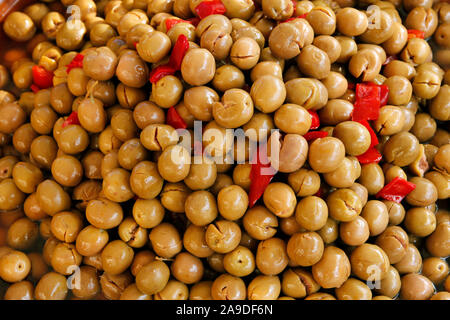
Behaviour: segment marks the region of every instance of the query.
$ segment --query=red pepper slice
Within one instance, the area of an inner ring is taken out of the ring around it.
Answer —
[[[301,17],[292,17],[285,20],[279,22],[281,23],[286,23],[294,20],[299,18]]]
[[[181,64],[184,57],[189,48],[189,41],[185,35],[180,35],[177,40],[172,50],[170,58],[168,64],[161,65],[152,70],[150,74],[150,82],[155,83],[165,76],[175,74],[175,72],[181,69]]]
[[[72,69],[77,68],[82,68],[83,66],[82,61],[83,63],[84,55],[80,54],[76,54],[76,55],[72,60],[66,67],[67,67],[66,72],[69,73]]]
[[[133,45],[136,50],[137,48],[137,46],[138,42],[133,42]]]
[[[182,35],[179,35],[170,55],[169,64],[171,66],[176,70],[180,70],[182,61],[186,53],[189,49],[189,41],[185,35],[181,34]]]
[[[37,93],[40,89],[37,85],[33,84],[30,86],[30,89],[35,93]]]
[[[311,142],[318,138],[323,138],[328,136],[328,132],[324,131],[308,131],[303,137],[309,142]]]
[[[379,85],[380,87],[380,107],[382,107],[386,105],[388,101],[389,91],[389,87],[386,85]]]
[[[310,130],[313,130],[319,128],[320,124],[320,120],[318,115],[316,111],[312,110],[308,110],[309,114],[311,115],[312,119]]]
[[[321,186],[320,186],[318,191],[313,195],[317,197],[323,198],[323,197],[325,194],[325,189]]]
[[[424,39],[425,33],[424,31],[412,29],[409,29],[407,30],[408,34],[408,39],[415,38],[419,38]]]
[[[62,128],[66,127],[68,125],[80,125],[79,118],[78,120],[78,115],[76,111],[73,111],[65,120],[62,125]]]
[[[187,21],[196,27],[200,21],[201,19],[199,17],[195,17],[193,18],[187,19]]]
[[[32,67],[32,71],[33,83],[36,86],[40,89],[45,89],[50,87],[53,86],[53,73],[52,71],[48,71],[42,67],[37,65],[36,65]]]
[[[302,19],[300,18],[306,19],[306,16],[309,14],[307,13],[301,15],[300,16],[294,16],[283,21],[278,22],[280,23],[284,23],[292,21],[296,19]],[[294,11],[294,15],[295,15],[295,11]],[[294,9],[295,10],[295,6]]]
[[[166,118],[166,124],[168,124],[172,126],[173,128],[178,129],[186,129],[187,127],[187,125],[183,119],[178,113],[174,107],[170,107],[168,110]]]
[[[252,160],[256,157],[256,161],[252,161],[251,167],[250,176],[251,181],[249,195],[249,207],[252,208],[263,194],[267,186],[270,182],[274,176],[276,172],[270,164],[267,157],[267,145],[262,145],[254,151],[256,152],[252,155]]]
[[[396,177],[379,191],[376,195],[376,198],[382,198],[386,200],[393,201],[399,203],[412,191],[416,188],[416,185],[400,177]]]
[[[362,164],[375,163],[381,162],[382,156],[375,147],[370,147],[364,154],[357,156],[358,161]]]
[[[374,120],[378,119],[379,114],[381,89],[380,86],[370,84],[358,83],[356,86],[356,100],[354,104],[354,109],[352,113],[352,121],[369,120]]]
[[[161,65],[152,70],[150,74],[150,82],[154,84],[155,83],[159,81],[162,78],[168,75],[172,75],[175,74],[176,70],[171,66],[168,64],[164,64],[166,65]]]
[[[215,14],[222,14],[226,13],[226,9],[225,7],[220,0],[214,0],[210,1],[203,1],[198,5],[196,6],[195,10],[200,19],[202,19],[210,15]]]
[[[389,91],[389,87],[386,85],[378,85],[372,82],[364,82],[365,85],[372,86],[376,86],[380,87],[380,107],[384,106],[386,105],[388,101]]]
[[[297,1],[295,0],[291,0],[291,1],[293,5],[293,16],[295,16],[296,12]]]
[[[190,21],[181,19],[165,19],[166,32],[167,31],[168,31],[175,25],[179,23],[191,23]]]
[[[359,121],[356,122],[358,122],[366,127],[370,134],[371,140],[370,148],[371,147],[373,147],[379,144],[379,142],[376,134],[372,128],[367,120],[363,120]]]

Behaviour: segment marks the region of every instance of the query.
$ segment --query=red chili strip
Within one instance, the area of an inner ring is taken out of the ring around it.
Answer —
[[[356,86],[356,100],[354,104],[354,109],[352,113],[352,121],[370,120],[374,120],[378,119],[379,114],[381,89],[380,86],[362,83],[358,83]]]
[[[213,0],[211,1],[203,1],[198,5],[196,6],[195,10],[197,14],[200,19],[203,19],[208,16],[214,14],[224,14],[226,13],[226,9],[225,7],[220,0]]]
[[[84,55],[80,54],[76,54],[76,55],[72,60],[66,67],[67,67],[66,72],[69,73],[72,69],[77,68],[81,68],[83,67],[83,63]]]
[[[320,186],[318,191],[314,194],[314,196],[322,198],[324,197],[326,189],[321,186]]]
[[[328,136],[328,132],[324,131],[308,131],[303,137],[309,142],[311,142],[318,138],[323,138]]]
[[[417,38],[424,39],[425,33],[424,31],[412,29],[409,29],[407,30],[408,34],[408,39],[415,38]]]
[[[379,85],[380,87],[380,107],[382,107],[386,105],[388,101],[389,91],[389,87],[386,85]]]
[[[299,18],[301,17],[292,17],[290,18],[289,18],[283,21],[280,21],[280,23],[286,23],[294,20]]]
[[[40,89],[45,89],[50,87],[53,86],[53,75],[54,75],[52,71],[48,71],[42,67],[37,65],[36,65],[32,67],[32,72],[33,84],[36,86]]]
[[[319,128],[320,124],[320,120],[318,115],[316,111],[312,110],[307,110],[311,116],[312,118],[312,120],[310,130],[313,130]]]
[[[166,124],[168,124],[174,128],[177,129],[186,129],[187,127],[187,125],[183,119],[178,113],[174,107],[170,107],[168,110],[166,118]]]
[[[306,17],[308,14],[309,13],[304,13],[306,14],[303,14],[299,16],[294,16],[283,21],[278,22],[280,23],[284,23],[292,21],[296,19],[302,19],[300,18],[306,19]],[[295,10],[295,7],[294,8]],[[295,12],[294,13],[295,15]]]
[[[179,23],[190,23],[191,25],[191,21],[187,20],[179,19],[165,19],[166,32],[167,31],[168,31],[175,25]]]
[[[400,177],[396,177],[379,191],[376,195],[376,198],[382,198],[386,200],[393,201],[399,203],[412,191],[416,188],[416,185]]]
[[[171,53],[169,61],[167,64],[161,65],[152,70],[150,74],[150,83],[156,83],[162,78],[168,75],[173,75],[177,71],[181,69],[181,64],[184,57],[189,48],[189,41],[185,35],[180,35],[177,40]]]
[[[196,27],[200,21],[201,19],[199,17],[195,17],[193,18],[187,19],[187,21]]]
[[[63,128],[69,125],[80,125],[79,118],[78,120],[78,115],[76,111],[73,111],[65,120],[62,125],[62,129]]]
[[[254,206],[258,200],[263,194],[267,186],[270,182],[274,176],[276,172],[270,164],[267,157],[267,149],[265,144],[256,149],[253,155],[252,159],[255,159],[256,155],[256,163],[251,163],[250,179],[251,181],[249,193],[249,206],[250,208]]]
[[[189,41],[185,35],[181,34],[182,35],[179,35],[175,44],[172,50],[171,55],[169,61],[169,65],[173,67],[176,70],[180,70],[182,61],[186,53],[189,49]]]
[[[34,93],[38,93],[36,92],[40,91],[40,89],[37,85],[33,84],[30,86],[30,88]]]
[[[380,87],[380,107],[384,106],[386,105],[388,101],[389,91],[389,87],[386,85],[378,85],[372,82],[364,82],[365,85],[373,86],[377,86]]]
[[[373,147],[379,144],[379,142],[376,134],[372,128],[367,120],[363,120],[359,121],[356,122],[358,122],[366,127],[370,134],[371,140],[370,148],[371,147]]]
[[[382,156],[375,147],[370,147],[364,154],[357,156],[358,161],[362,164],[375,163],[381,162]]]
[[[167,64],[165,64],[157,67],[151,71],[150,76],[150,82],[153,84],[157,82],[164,77],[168,75],[172,75],[175,74],[176,70],[171,66]]]

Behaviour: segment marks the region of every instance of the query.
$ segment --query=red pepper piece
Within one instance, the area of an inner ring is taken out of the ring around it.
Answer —
[[[211,1],[202,1],[195,9],[196,12],[199,18],[202,19],[210,15],[215,14],[222,14],[226,13],[226,9],[225,7],[220,0],[213,0]]]
[[[380,107],[382,107],[386,105],[388,101],[389,91],[389,87],[386,85],[380,85]]]
[[[309,142],[311,142],[318,138],[323,138],[328,136],[328,132],[324,131],[308,131],[303,137]]]
[[[272,170],[273,174],[265,174],[263,169],[270,170],[270,163],[266,164],[261,163],[258,155],[257,163],[253,163],[250,172],[250,191],[248,196],[249,202],[249,207],[252,208],[263,194],[275,174],[275,170]],[[258,150],[255,151],[259,154]]]
[[[375,163],[381,162],[382,156],[375,147],[370,147],[364,154],[357,156],[358,161],[362,164]]]
[[[325,194],[325,190],[321,185],[319,189],[314,195],[314,196],[318,197],[323,198],[323,197]]]
[[[161,65],[152,70],[150,74],[150,81],[151,83],[155,83],[159,81],[162,78],[168,75],[172,75],[175,74],[176,70],[171,66],[168,64],[164,64],[166,65]]]
[[[83,63],[84,55],[81,54],[77,54],[72,60],[66,67],[67,67],[66,72],[69,73],[72,69],[77,68],[82,68],[83,66],[82,61]]]
[[[30,86],[30,89],[35,93],[37,93],[40,89],[37,85],[33,84]]]
[[[253,155],[252,160],[256,157],[256,161],[252,161],[250,175],[251,185],[250,183],[249,200],[249,207],[252,208],[263,194],[267,186],[270,182],[276,173],[267,158],[267,152],[266,145],[263,145],[256,149]]]
[[[292,21],[296,19],[302,19],[300,18],[306,19],[306,17],[308,13],[304,13],[306,14],[303,14],[299,16],[294,16],[283,21],[278,22],[280,23],[284,23]]]
[[[133,45],[136,50],[137,46],[138,42],[134,42]]]
[[[386,105],[388,101],[389,91],[389,87],[386,85],[380,85],[380,107],[382,107]]]
[[[416,185],[400,177],[396,177],[379,191],[376,195],[376,198],[382,198],[386,200],[393,201],[399,203],[412,191],[416,188]]]
[[[380,107],[384,106],[386,105],[388,101],[389,91],[389,87],[386,85],[378,85],[372,82],[364,82],[365,85],[372,86],[376,86],[380,87]]]
[[[45,89],[50,87],[53,86],[53,73],[52,71],[48,71],[42,67],[37,65],[36,65],[32,67],[32,71],[33,83],[35,85],[40,89]]]
[[[179,35],[175,44],[172,50],[169,61],[169,65],[175,69],[176,70],[180,70],[181,68],[181,64],[184,57],[189,48],[189,41],[185,35],[181,34],[182,35]]]
[[[191,23],[190,21],[181,19],[165,19],[166,32],[167,31],[168,31],[175,25],[179,23]]]
[[[187,21],[196,27],[200,21],[201,19],[199,17],[195,17],[193,18],[187,19]]]
[[[417,30],[413,29],[409,29],[407,30],[408,34],[408,39],[415,38],[419,38],[424,39],[425,33],[424,31]]]
[[[362,120],[360,121],[356,121],[358,122],[366,127],[370,134],[371,140],[370,148],[371,147],[378,145],[379,143],[377,136],[373,129],[371,127],[367,120]]]
[[[150,74],[150,82],[155,83],[165,76],[175,74],[175,72],[181,69],[181,64],[184,57],[189,48],[189,41],[185,35],[181,35],[178,37],[170,56],[169,63],[159,66],[152,70]]]
[[[187,127],[186,123],[185,122],[181,116],[178,113],[174,107],[170,107],[168,110],[166,118],[166,124],[168,124],[174,128],[177,129],[186,129]]]
[[[379,87],[379,86],[372,82],[363,82],[365,83],[360,83],[356,84],[356,98],[359,99],[369,99],[375,96],[378,92],[377,88]]]
[[[297,1],[295,0],[291,0],[291,1],[293,5],[293,16],[295,16],[296,11]]]
[[[380,102],[380,96],[381,90],[380,86],[370,84],[360,83],[356,85],[356,100],[354,104],[354,109],[352,115],[352,121],[369,120],[374,120],[378,119],[379,114]]]
[[[62,125],[62,128],[66,127],[68,125],[80,125],[79,118],[78,120],[78,115],[76,111],[73,111],[65,120]]]
[[[312,121],[311,125],[310,130],[313,130],[319,128],[320,124],[320,120],[318,115],[316,111],[312,110],[308,110],[308,111],[312,118]]]
[[[299,18],[300,17],[292,17],[290,18],[289,18],[283,21],[280,21],[280,23],[284,23],[292,21]]]

